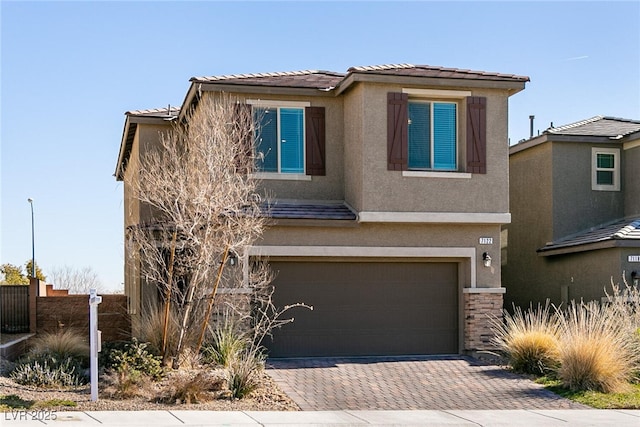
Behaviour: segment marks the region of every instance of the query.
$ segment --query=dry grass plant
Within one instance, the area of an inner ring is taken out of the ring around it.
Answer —
[[[526,373],[544,375],[557,367],[559,354],[559,324],[558,319],[551,311],[548,300],[544,307],[540,305],[535,310],[532,306],[525,312],[519,307],[514,307],[514,315],[504,311],[504,320],[496,318],[492,319],[494,334],[493,342],[501,352],[507,356],[510,365],[514,370]]]
[[[120,399],[124,400],[142,396],[148,396],[150,393],[146,386],[152,382],[152,379],[138,371],[127,369],[112,370],[104,374],[102,378],[102,392],[111,399]]]
[[[139,340],[148,344],[148,348],[153,354],[162,355],[163,341],[164,311],[158,303],[149,303],[141,316],[135,318],[134,330],[138,331]],[[197,342],[198,327],[194,327],[186,328],[182,348],[180,356],[175,354],[171,351],[176,348],[180,328],[179,324],[180,320],[179,314],[173,310],[169,310],[169,317],[167,339],[166,345],[169,351],[165,364],[171,359],[176,358],[180,361],[178,362],[187,361],[191,367],[196,361],[192,350]],[[203,310],[195,310],[193,317],[195,321],[194,325],[199,326],[202,322],[200,314]]]
[[[213,373],[208,371],[204,371],[188,372],[183,370],[182,372],[173,376],[172,383],[168,396],[161,398],[161,400],[169,403],[182,404],[186,404],[199,403],[220,397],[224,386],[224,378],[217,376]]]
[[[47,354],[61,358],[65,358],[70,357],[75,359],[84,361],[88,360],[90,348],[86,337],[71,329],[61,330],[61,331],[38,334],[30,343],[31,347],[31,353],[36,355]]]
[[[561,320],[560,365],[557,374],[563,385],[572,390],[592,390],[608,393],[625,391],[637,368],[639,359],[638,343],[628,327],[628,319],[618,304],[600,304],[596,302],[571,304],[566,311],[557,311]]]

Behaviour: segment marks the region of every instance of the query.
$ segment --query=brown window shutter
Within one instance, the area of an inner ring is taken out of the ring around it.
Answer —
[[[467,97],[467,155],[467,172],[482,174],[486,174],[486,97]]]
[[[407,170],[408,160],[408,94],[390,92],[388,95],[388,112],[387,135],[388,161],[388,170]]]
[[[326,174],[325,159],[325,107],[305,107],[305,144],[306,156],[305,163],[307,175],[323,176]]]

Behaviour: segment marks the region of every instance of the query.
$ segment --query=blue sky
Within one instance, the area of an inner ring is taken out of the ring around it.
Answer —
[[[59,266],[92,267],[111,290],[123,283],[123,187],[113,177],[123,129],[125,111],[181,104],[192,76],[313,69],[345,72],[350,66],[395,63],[425,64],[517,74],[532,77],[526,89],[510,99],[509,136],[512,144],[529,135],[529,114],[536,115],[536,131],[602,114],[640,120],[640,2],[252,2],[1,2],[0,7],[1,31],[1,263],[22,264],[31,257],[31,220],[28,196],[34,199],[36,246],[36,261],[46,271]]]

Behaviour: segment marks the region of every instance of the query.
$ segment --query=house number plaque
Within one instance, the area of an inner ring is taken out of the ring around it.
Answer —
[[[628,262],[640,262],[640,255],[629,255],[628,258]]]
[[[493,244],[493,238],[491,237],[480,237],[479,240],[479,244],[484,245],[489,245]]]

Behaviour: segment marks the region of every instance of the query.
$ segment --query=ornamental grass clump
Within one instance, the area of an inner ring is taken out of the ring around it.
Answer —
[[[84,336],[77,332],[72,330],[64,330],[59,332],[38,334],[30,343],[31,347],[31,353],[34,355],[48,355],[56,357],[58,359],[70,358],[83,363],[88,363],[90,349],[88,343],[87,336]]]
[[[616,304],[600,304],[596,302],[572,303],[565,312],[558,312],[561,320],[561,336],[559,357],[560,366],[556,373],[563,385],[572,390],[592,390],[606,393],[623,392],[628,388],[629,382],[633,377],[639,363],[638,343],[628,325],[628,320]]]
[[[249,347],[249,340],[232,319],[232,315],[226,315],[220,325],[215,328],[211,328],[211,342],[203,346],[202,351],[205,361],[219,365],[227,368],[233,361],[240,357],[241,353]]]
[[[53,333],[42,333],[31,341],[31,349],[29,353],[18,361],[10,375],[19,384],[41,387],[74,387],[84,384],[89,381],[86,372],[89,362],[89,346],[83,336],[71,330],[65,330]]]
[[[530,308],[524,313],[520,307],[514,307],[514,314],[505,311],[504,320],[496,318],[492,319],[494,335],[493,342],[502,353],[507,357],[509,364],[513,370],[520,372],[539,375],[544,375],[557,368],[559,353],[559,325],[558,318],[552,314],[548,303],[543,307],[539,305],[536,309]]]

